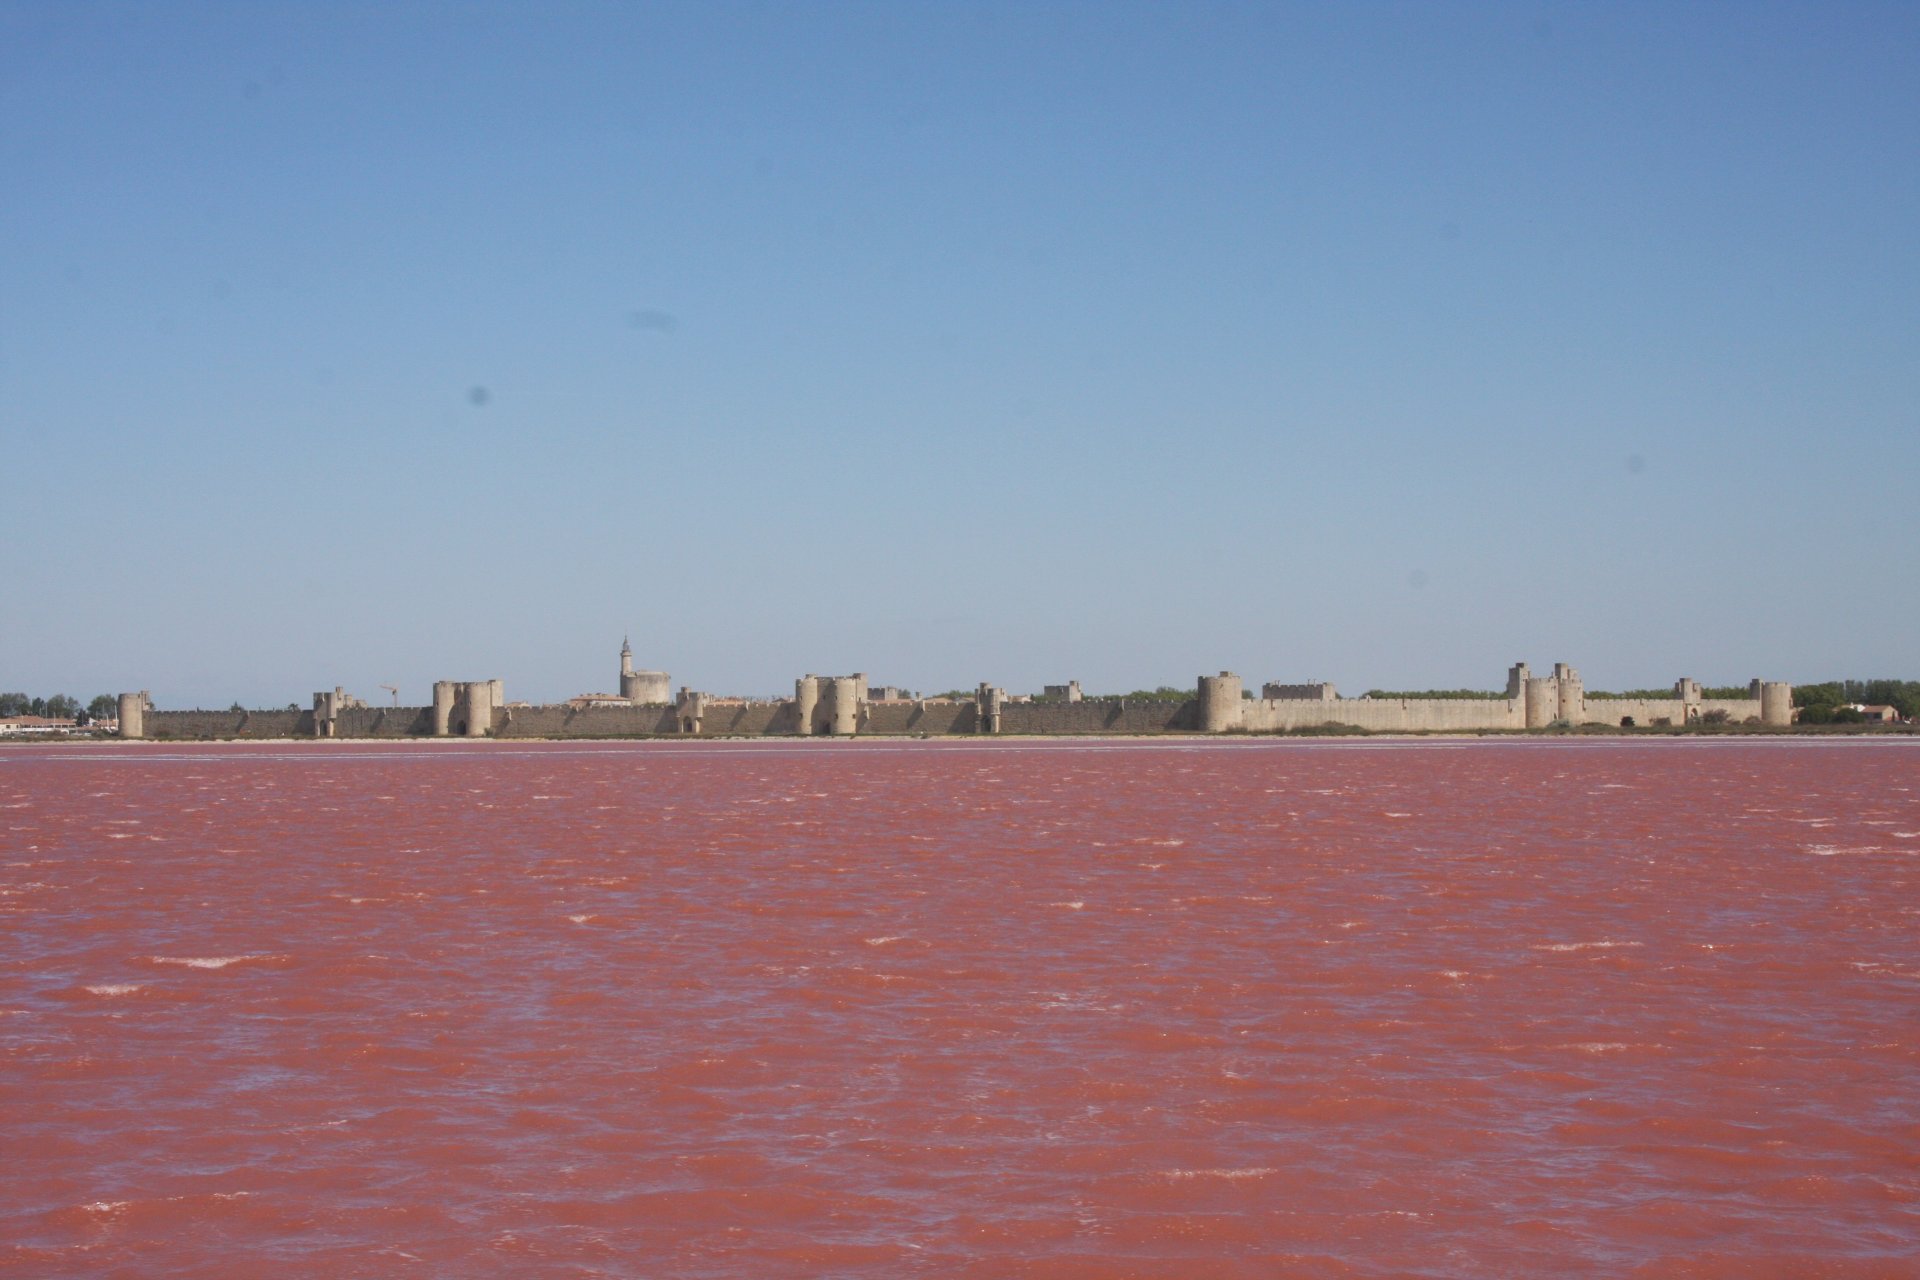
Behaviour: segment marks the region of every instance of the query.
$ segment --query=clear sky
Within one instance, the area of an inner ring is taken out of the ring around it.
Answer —
[[[0,443],[4,464],[0,688],[80,695],[148,687],[161,707],[304,704],[318,687],[423,703],[432,679],[504,678],[510,698],[612,690],[623,632],[641,664],[716,693],[779,693],[807,670],[934,690],[992,680],[1017,692],[1076,677],[1091,691],[1188,683],[1201,671],[1384,687],[1499,686],[1507,663],[1572,661],[1592,687],[1919,674],[1920,6],[1909,4],[99,4],[0,0]]]

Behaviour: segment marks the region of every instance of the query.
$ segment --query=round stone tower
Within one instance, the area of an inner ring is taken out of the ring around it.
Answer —
[[[834,677],[822,682],[822,700],[830,734],[837,736],[852,736],[857,732],[860,703],[859,693],[860,679],[856,677]]]
[[[820,679],[810,674],[795,680],[796,733],[801,736],[811,736],[814,731],[814,722],[820,698]]]
[[[459,714],[464,724],[463,732],[465,737],[483,737],[490,731],[492,718],[494,681],[475,681],[462,686]]]
[[[1556,718],[1570,725],[1582,724],[1586,718],[1586,710],[1583,681],[1577,671],[1567,664],[1557,663],[1554,669],[1556,688]]]
[[[1223,733],[1244,726],[1243,690],[1242,681],[1236,674],[1223,671],[1217,676],[1200,676],[1198,685],[1201,731],[1208,733]]]
[[[137,693],[120,693],[117,700],[118,736],[123,739],[139,739],[144,737],[144,714],[151,700],[145,690]]]
[[[634,669],[630,641],[624,638],[620,658],[619,694],[622,698],[635,705],[663,705],[675,702],[669,672]]]
[[[621,677],[620,693],[623,698],[637,705],[659,705],[674,702],[669,673],[662,671],[625,671]]]
[[[1790,727],[1793,721],[1792,706],[1792,685],[1785,682],[1762,682],[1760,691],[1761,709],[1760,716],[1763,725],[1775,727]]]
[[[455,704],[455,683],[451,681],[436,681],[433,686],[431,718],[431,731],[433,736],[444,737],[449,735],[453,719]]]
[[[1529,729],[1542,729],[1550,726],[1558,711],[1558,695],[1555,687],[1556,681],[1551,677],[1528,677],[1525,681],[1525,727]]]

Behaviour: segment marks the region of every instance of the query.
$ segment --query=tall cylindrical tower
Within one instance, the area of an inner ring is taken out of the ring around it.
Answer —
[[[1244,726],[1244,715],[1241,680],[1236,674],[1223,671],[1218,676],[1199,676],[1198,688],[1201,730],[1207,733],[1223,733]]]
[[[814,724],[820,698],[820,679],[810,674],[795,680],[796,733],[801,736],[811,736],[814,732]]]
[[[1572,725],[1584,723],[1586,715],[1583,681],[1578,672],[1566,664],[1555,664],[1556,694],[1556,718]]]
[[[1760,714],[1762,725],[1776,727],[1790,727],[1793,721],[1792,704],[1792,685],[1785,682],[1762,682],[1760,692],[1761,710]]]
[[[857,732],[860,702],[859,697],[859,681],[857,677],[834,677],[822,682],[822,697],[829,733],[835,736],[852,736]]]
[[[1556,682],[1552,677],[1528,677],[1525,682],[1525,728],[1538,729],[1549,727],[1556,715],[1558,710],[1558,696],[1555,688]]]
[[[463,685],[460,714],[464,722],[464,737],[481,737],[487,734],[491,726],[493,681],[476,681]]]
[[[450,681],[436,681],[433,686],[432,695],[431,730],[433,736],[444,737],[449,735],[455,707],[455,683]]]
[[[139,739],[145,737],[144,716],[149,700],[146,691],[135,693],[120,693],[117,700],[118,726],[118,736],[123,739]]]

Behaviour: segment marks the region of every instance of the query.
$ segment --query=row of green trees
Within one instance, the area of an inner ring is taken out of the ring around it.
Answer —
[[[117,713],[117,699],[112,695],[102,694],[83,706],[74,696],[60,693],[49,697],[35,697],[19,692],[0,693],[0,717],[31,715],[57,719],[71,719],[83,724],[96,719],[112,719]]]
[[[1903,719],[1911,720],[1920,714],[1920,681],[1883,679],[1833,681],[1795,686],[1794,703],[1800,710],[1800,723],[1842,723],[1859,719],[1859,713],[1847,710],[1851,704],[1892,706]]]

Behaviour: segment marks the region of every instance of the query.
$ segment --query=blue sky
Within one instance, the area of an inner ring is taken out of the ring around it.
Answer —
[[[300,703],[322,686],[424,702],[432,679],[495,677],[535,701],[611,687],[623,632],[642,663],[712,692],[780,692],[804,671],[847,672],[930,691],[990,679],[1017,691],[1073,677],[1098,690],[1188,682],[1201,670],[1365,687],[1497,686],[1509,661],[1573,661],[1592,687],[1916,674],[1920,331],[1920,10],[1910,5],[31,4],[0,0],[0,443],[7,466],[0,686],[44,693],[150,688],[161,706]]]

